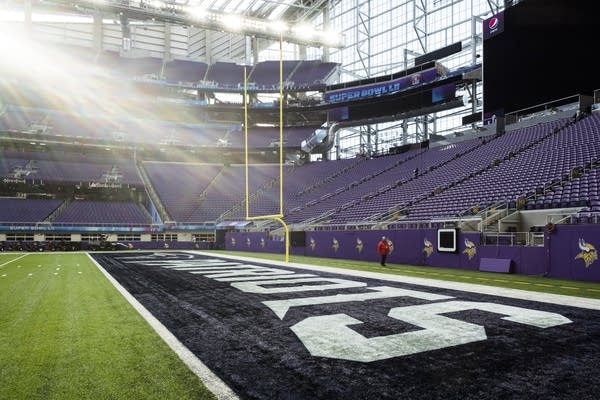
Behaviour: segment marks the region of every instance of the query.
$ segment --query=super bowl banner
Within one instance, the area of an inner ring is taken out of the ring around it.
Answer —
[[[334,90],[324,93],[324,98],[327,103],[333,103],[357,100],[367,98],[387,95],[395,93],[420,84],[434,81],[438,76],[438,69],[434,67],[419,72],[390,81],[372,84],[349,88]]]

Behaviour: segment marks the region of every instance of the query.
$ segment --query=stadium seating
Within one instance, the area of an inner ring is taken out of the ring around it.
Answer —
[[[0,198],[0,222],[19,223],[34,223],[44,221],[62,202],[62,200],[50,199],[28,199],[6,198]]]
[[[153,221],[140,209],[140,206],[132,202],[98,201],[89,201],[75,200],[66,207],[54,220],[55,223],[94,224],[102,224],[106,223],[111,224],[140,225],[138,224],[147,225]]]
[[[222,173],[217,177],[207,189],[199,205],[189,217],[189,222],[200,222],[215,221],[219,220],[222,215],[237,206],[238,208],[238,215],[243,219],[245,207],[242,203],[245,196],[245,168],[242,166],[233,166],[224,168]],[[248,178],[248,182],[249,192],[254,194],[258,191],[263,189],[275,182],[279,172],[279,167],[276,165],[253,165],[249,167]]]
[[[15,168],[19,167],[24,168],[29,161],[25,159],[21,158],[8,158],[4,156],[4,155],[0,153],[0,177],[11,177]]]
[[[209,66],[204,80],[216,82],[223,88],[238,88],[244,83],[244,66],[238,65],[234,63],[218,62]],[[248,68],[247,75],[250,71]]]
[[[546,142],[534,156],[540,167],[534,174],[538,176],[550,175],[559,178],[564,184],[557,184],[544,194],[536,195],[527,202],[526,208],[530,209],[590,206],[592,212],[600,211],[598,200],[600,200],[598,189],[599,170],[590,168],[595,167],[600,159],[600,144],[597,139],[600,132],[600,116],[594,115],[569,127],[561,134]]]
[[[372,198],[360,202],[357,206],[336,214],[332,222],[341,223],[360,220],[379,213],[383,213],[393,208],[400,209],[417,202],[424,201],[436,191],[450,190],[454,185],[457,189],[465,186],[460,181],[473,178],[473,175],[479,173],[504,157],[538,140],[552,131],[557,123],[552,123],[545,125],[521,130],[493,138],[488,138],[484,141],[478,139],[451,145],[455,150],[446,157],[444,155],[445,147],[441,149],[432,149],[423,155],[425,160],[439,160],[438,164],[444,168],[429,169],[432,161],[425,161],[424,168],[419,168],[420,174],[417,179],[407,179],[409,171],[405,171],[404,180],[388,190],[378,193],[374,193]],[[415,206],[411,210],[411,217],[421,216],[427,218],[432,209],[428,207],[423,209],[423,214],[419,214],[420,209]],[[483,207],[482,200],[476,200],[474,204],[459,206],[458,210],[452,209],[451,215],[473,206]],[[440,207],[449,208],[453,202],[439,200]],[[441,198],[440,194],[433,199]]]
[[[0,156],[0,177],[53,182],[69,182],[73,183],[100,182],[108,182],[129,185],[144,185],[138,174],[133,160],[129,158],[122,158],[118,156],[95,157],[81,153],[75,153],[53,152],[49,153],[37,152],[19,152],[1,151]],[[21,173],[16,177],[15,167],[20,167]],[[59,159],[65,161],[57,161]]]
[[[532,145],[497,165],[447,190],[408,209],[409,219],[429,219],[433,217],[455,217],[477,211],[496,204],[503,203],[514,208],[518,198],[534,195],[536,191],[560,181],[577,160],[566,155],[575,149],[570,141],[574,139],[572,127],[568,127],[537,142],[533,141]],[[545,129],[551,131],[555,128],[550,124],[536,127],[537,134],[543,134]],[[509,137],[517,135],[526,136],[534,132],[518,131],[505,136]],[[556,206],[565,207],[571,203],[565,202]],[[597,148],[595,154],[600,154]]]
[[[279,136],[279,127],[272,128],[268,127],[253,127],[248,130],[248,146],[252,148],[269,147],[273,144],[278,146]],[[289,147],[295,146],[299,147],[302,141],[308,138],[314,131],[317,127],[284,127],[283,132],[283,136],[284,146]],[[232,147],[244,147],[244,132],[240,129],[231,132],[227,137]]]
[[[227,132],[234,128],[233,124],[208,123],[204,124],[194,124],[131,118],[112,118],[67,113],[54,110],[22,107],[8,105],[0,118],[0,131],[13,131],[29,133],[71,137],[107,141],[180,145],[215,146],[218,140],[224,138]]]
[[[600,116],[594,114],[575,123],[571,118],[556,120],[514,130],[501,135],[483,137],[426,149],[414,149],[402,154],[369,159],[361,157],[343,160],[284,167],[284,205],[286,222],[295,223],[317,219],[332,224],[346,224],[369,220],[401,218],[411,221],[464,217],[493,206],[516,206],[516,201],[526,201],[519,206],[528,209],[580,207],[581,211],[570,220],[574,223],[594,222],[600,212],[600,197],[598,190],[600,147],[596,139],[600,130]],[[244,168],[238,165],[145,162],[143,166],[155,191],[172,219],[181,223],[196,223],[245,219]],[[18,170],[22,179],[52,182],[98,182],[107,181],[140,186],[144,184],[132,159],[92,156],[87,154],[13,151],[4,150],[0,155],[0,177],[12,178]],[[251,215],[274,214],[279,212],[278,166],[273,165],[253,165],[249,177]],[[61,112],[8,106],[0,118],[3,127],[26,129],[35,121],[55,121],[57,126],[75,126],[72,131],[98,132],[99,119],[69,121]],[[193,143],[194,136],[213,141],[225,136],[233,147],[242,147],[243,134],[239,129],[225,130],[226,125],[204,126],[206,135],[199,135],[193,126],[161,122],[153,134],[151,129],[140,137]],[[250,147],[267,147],[277,142],[279,129],[254,127],[249,132]],[[284,140],[298,142],[314,129],[310,127],[284,128]],[[139,121],[132,119],[108,121],[109,126],[134,131]],[[178,127],[177,135],[164,135],[169,126]]]
[[[315,60],[307,60],[301,62],[289,78],[289,82],[293,82],[293,86],[298,89],[313,87],[313,86],[325,83],[329,77],[335,70],[338,65],[337,63],[323,62]]]
[[[157,193],[171,218],[176,221],[188,221],[191,213],[198,207],[200,200],[200,196],[206,188],[215,178],[221,171],[223,167],[220,165],[148,162],[143,164],[143,167],[147,173],[152,185]]]
[[[98,56],[98,64],[102,67],[118,77],[126,78],[133,77],[139,77],[147,75],[159,76],[163,62],[161,58],[147,57],[129,58],[120,56],[118,52],[104,51]]]
[[[247,81],[254,83],[259,88],[274,89],[279,87],[280,77],[280,61],[264,61],[255,65]],[[290,75],[301,61],[289,61],[287,60],[282,62],[282,79],[285,85]]]
[[[171,83],[188,82],[196,82],[204,80],[208,66],[206,63],[194,61],[182,60],[173,60],[165,64],[163,75],[166,81]]]

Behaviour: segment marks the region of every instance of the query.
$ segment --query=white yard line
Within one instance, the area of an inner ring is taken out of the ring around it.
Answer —
[[[197,254],[217,258],[222,258],[243,261],[251,263],[258,263],[332,273],[344,275],[406,283],[431,287],[463,291],[533,301],[596,310],[600,310],[600,299],[595,299],[556,294],[529,291],[525,290],[499,287],[468,283],[446,281],[428,278],[413,277],[398,275],[392,275],[383,273],[352,270],[336,267],[328,267],[285,262],[248,257],[216,254],[199,251],[185,251],[188,253]]]
[[[85,253],[88,257],[99,269],[113,285],[135,309],[150,325],[157,333],[178,356],[218,399],[227,400],[235,400],[240,399],[234,392],[184,345],[155,317],[105,270],[89,253]]]
[[[18,257],[6,262],[2,264],[0,264],[0,268],[1,268],[13,262],[23,258],[27,256],[29,254],[25,254]]]

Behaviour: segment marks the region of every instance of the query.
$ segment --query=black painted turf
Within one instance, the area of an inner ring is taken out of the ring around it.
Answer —
[[[367,282],[368,287],[385,285],[454,296],[458,300],[492,302],[558,313],[572,320],[571,324],[542,329],[502,320],[497,314],[474,310],[448,314],[452,318],[484,325],[489,340],[402,357],[368,363],[355,362],[311,356],[289,327],[307,317],[330,314],[344,313],[365,322],[352,328],[367,337],[380,336],[414,330],[412,326],[386,316],[391,307],[429,303],[423,300],[408,298],[398,298],[291,308],[282,321],[261,301],[346,293],[361,293],[364,288],[265,295],[245,293],[225,283],[199,275],[152,266],[124,264],[121,257],[133,257],[135,253],[93,254],[93,256],[107,271],[156,317],[187,347],[243,399],[529,399],[560,400],[564,399],[593,400],[600,399],[600,312],[591,310],[378,280],[294,269],[294,271]],[[271,266],[267,263],[251,262],[256,265]],[[196,258],[219,258],[196,255]]]

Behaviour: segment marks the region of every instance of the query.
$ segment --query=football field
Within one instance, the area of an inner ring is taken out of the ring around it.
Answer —
[[[85,253],[35,254],[0,254],[0,399],[209,399],[213,397],[195,376],[105,278]]]
[[[597,377],[600,371],[600,301],[595,299],[354,270],[295,264],[201,252],[126,252],[85,254],[0,254],[0,399],[136,398],[195,399],[221,398],[274,399],[598,399]]]

